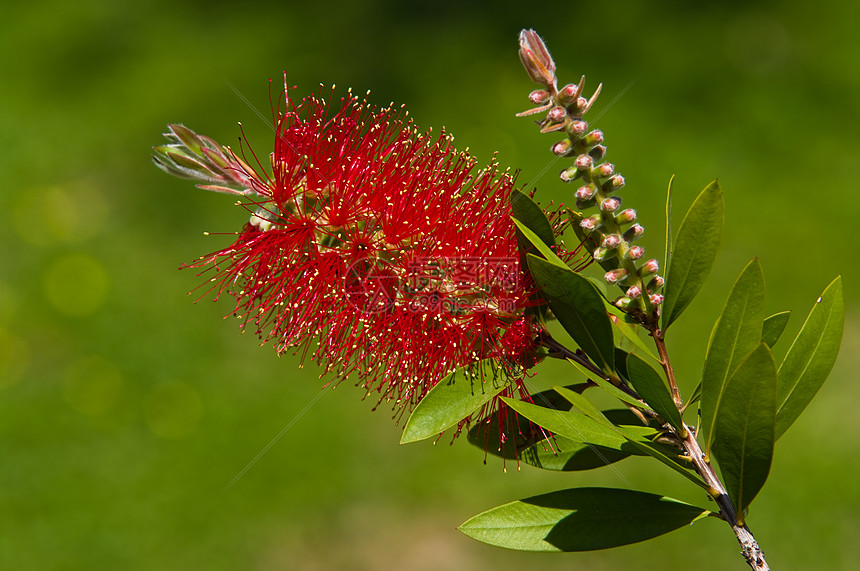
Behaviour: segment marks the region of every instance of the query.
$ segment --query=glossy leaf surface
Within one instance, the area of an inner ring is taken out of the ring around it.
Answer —
[[[430,390],[419,402],[408,419],[401,438],[401,443],[414,442],[438,435],[445,430],[457,425],[460,421],[468,417],[503,390],[509,382],[499,370],[496,361],[487,359],[472,367],[461,368],[446,377]]]
[[[460,532],[485,543],[510,549],[533,551],[584,551],[610,548],[647,540],[685,526],[709,514],[708,510],[666,497],[639,491],[607,488],[579,488],[552,492],[503,505],[475,516],[460,526]]]
[[[777,381],[776,365],[767,343],[762,342],[740,364],[726,385],[715,427],[714,450],[726,488],[738,512],[738,520],[742,523],[743,513],[763,486],[769,474],[775,440]]]
[[[611,372],[614,367],[614,341],[611,321],[606,311],[603,298],[588,280],[567,268],[530,254],[527,256],[529,268],[533,278],[550,304],[550,308],[565,330],[590,359],[605,372]]]
[[[793,424],[818,391],[829,374],[837,357],[841,341],[844,322],[844,304],[841,277],[837,277],[825,290],[816,302],[779,368],[778,401],[776,436],[778,438]]]
[[[701,425],[699,437],[704,452],[708,454],[712,442],[715,420],[718,415],[727,381],[741,360],[745,357],[761,342],[765,303],[764,280],[758,260],[753,259],[744,269],[735,283],[711,336],[703,371],[700,409]]]
[[[717,181],[713,181],[699,195],[686,214],[672,245],[673,249],[668,264],[668,272],[665,279],[664,298],[661,317],[662,329],[666,330],[681,314],[695,297],[709,274],[713,265],[722,236],[724,220],[724,204],[722,192]]]

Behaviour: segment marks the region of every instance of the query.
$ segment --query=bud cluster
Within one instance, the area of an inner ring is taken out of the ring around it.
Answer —
[[[578,234],[585,236],[594,247],[592,255],[607,271],[604,277],[607,283],[620,286],[625,293],[614,303],[626,311],[655,314],[664,297],[658,293],[663,284],[663,278],[657,275],[658,260],[644,258],[644,248],[630,244],[644,233],[644,229],[637,221],[635,209],[621,209],[622,199],[615,194],[625,186],[625,180],[612,163],[602,162],[606,152],[603,133],[599,130],[590,130],[583,116],[593,105],[601,91],[602,83],[588,99],[582,95],[585,81],[584,75],[577,84],[569,84],[558,90],[554,62],[543,41],[533,30],[523,30],[520,35],[520,58],[529,76],[544,87],[531,93],[529,99],[535,107],[519,114],[523,116],[546,113],[544,119],[539,122],[541,133],[562,132],[567,136],[551,147],[552,152],[560,157],[573,159],[573,165],[561,171],[560,178],[567,183],[576,181],[579,185],[575,193],[576,205],[579,210],[597,209],[595,213],[588,216],[578,213],[575,217],[580,226]]]

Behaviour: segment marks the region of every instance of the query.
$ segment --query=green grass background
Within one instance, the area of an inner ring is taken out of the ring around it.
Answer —
[[[547,149],[556,140],[513,114],[527,107],[530,84],[516,56],[517,31],[533,26],[546,38],[564,80],[605,84],[590,120],[606,133],[609,157],[626,177],[625,204],[639,210],[649,254],[662,252],[664,192],[670,176],[676,174],[676,221],[705,183],[718,176],[726,193],[728,225],[712,279],[673,331],[669,342],[687,395],[698,380],[707,336],[736,275],[752,256],[760,256],[769,285],[769,310],[795,310],[786,336],[793,335],[818,293],[839,272],[844,276],[848,316],[841,356],[830,379],[805,415],[779,443],[770,479],[748,518],[775,569],[854,569],[860,532],[858,365],[860,346],[857,247],[860,165],[859,5],[847,1],[729,2],[697,7],[685,2],[520,3],[352,2],[81,2],[9,2],[0,21],[0,550],[3,569],[590,569],[744,569],[729,527],[709,520],[650,542],[604,552],[553,555],[508,552],[477,544],[454,528],[479,511],[529,495],[580,485],[635,487],[705,504],[702,494],[682,479],[640,458],[581,475],[546,473],[489,459],[464,441],[398,446],[399,434],[384,406],[377,411],[348,383],[319,397],[318,370],[239,335],[227,303],[193,302],[185,293],[198,285],[193,271],[176,271],[178,264],[223,246],[227,238],[202,233],[236,231],[247,217],[228,197],[202,192],[153,168],[148,157],[168,122],[182,122],[226,144],[237,142],[239,120],[258,152],[271,148],[268,93],[269,77],[276,91],[284,69],[303,95],[323,84],[366,91],[375,104],[404,103],[421,128],[448,129],[484,163],[498,150],[501,165],[522,169],[518,179],[546,201],[570,196]],[[533,380],[540,387],[571,381],[571,369],[550,363]],[[243,471],[286,426],[283,436]]]

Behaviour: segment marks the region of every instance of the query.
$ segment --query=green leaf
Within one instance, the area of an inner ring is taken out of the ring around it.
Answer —
[[[669,266],[668,266],[673,254],[673,234],[672,230],[673,226],[672,217],[672,190],[675,176],[674,173],[670,179],[667,191],[666,204],[665,212],[666,216],[665,247],[663,260],[666,265],[665,271],[668,275]]]
[[[623,311],[610,304],[608,311],[617,318],[611,319],[616,331],[620,332],[623,337],[631,341],[637,349],[641,350],[644,354],[658,362],[659,358],[654,354],[652,350],[638,334],[636,330],[631,325],[625,321],[625,315]]]
[[[709,274],[714,263],[723,231],[724,213],[723,195],[716,179],[701,192],[688,211],[674,240],[674,250],[667,262],[668,271],[665,281],[662,311],[662,329],[666,330],[681,314],[695,297]]]
[[[539,237],[542,242],[548,246],[553,246],[556,244],[553,230],[546,216],[541,208],[534,201],[529,195],[519,190],[515,189],[511,195],[512,216]]]
[[[779,368],[778,405],[776,435],[777,439],[791,426],[810,402],[825,381],[831,370],[838,354],[842,336],[844,320],[844,304],[841,277],[837,277],[825,290],[816,302]]]
[[[547,261],[560,268],[571,271],[568,265],[555,254],[550,247],[545,244],[541,238],[517,219],[513,217],[513,221],[517,229],[526,239]]]
[[[632,490],[605,488],[579,488],[552,492],[503,505],[474,516],[458,528],[465,534],[484,543],[515,550],[567,552],[605,549],[647,540],[685,526],[711,513],[707,510],[663,496]]]
[[[503,401],[515,411],[540,426],[553,433],[573,441],[587,443],[597,447],[631,453],[631,447],[624,436],[612,426],[607,425],[579,413],[560,410],[554,410],[519,400],[502,397]],[[634,440],[644,440],[658,433],[655,429],[645,426],[640,427],[630,427],[629,437]]]
[[[783,332],[788,322],[791,311],[785,311],[770,316],[765,319],[763,323],[762,334],[762,339],[771,349],[779,339]]]
[[[594,286],[585,278],[567,268],[529,254],[527,258],[530,271],[535,282],[549,302],[553,313],[570,336],[592,361],[604,371],[608,373],[614,369],[614,341],[611,321],[606,311],[603,299]]]
[[[674,402],[669,388],[658,371],[657,371],[641,358],[631,353],[627,358],[627,370],[630,383],[636,391],[650,407],[673,426],[683,432],[686,432],[681,414]]]
[[[700,408],[701,424],[699,436],[705,455],[709,453],[712,441],[715,420],[719,413],[725,387],[729,378],[741,360],[753,350],[761,341],[765,302],[764,279],[757,259],[753,259],[744,269],[735,283],[711,336],[702,376],[702,388]]]
[[[738,523],[743,523],[743,513],[763,486],[769,474],[775,440],[777,377],[776,364],[767,343],[761,342],[740,364],[727,383],[716,422],[713,446],[727,490],[737,510]]]
[[[508,381],[498,369],[498,363],[492,359],[487,359],[472,366],[461,368],[447,376],[429,391],[419,402],[408,419],[401,438],[401,444],[413,442],[438,435],[445,430],[454,426],[473,413],[503,390],[508,385]]]
[[[556,471],[579,471],[596,469],[621,460],[630,456],[631,452],[609,449],[573,440],[557,435],[547,437],[548,432],[536,428],[525,417],[518,415],[507,415],[505,422],[505,437],[500,439],[499,415],[493,415],[489,422],[478,423],[469,430],[468,439],[471,444],[480,448],[490,454],[530,465],[537,468]],[[531,396],[537,405],[550,409],[568,410],[571,405],[552,389]],[[643,432],[640,420],[627,409],[615,409],[604,412],[613,423],[624,425],[634,425],[634,429]],[[517,424],[512,424],[512,418],[517,420]]]
[[[552,388],[569,402],[574,407],[590,418],[607,426],[614,427],[613,423],[607,419],[605,415],[588,399],[584,396],[565,387],[557,386]]]
[[[669,467],[676,471],[695,484],[705,489],[709,489],[709,485],[693,470],[689,461],[682,461],[678,454],[667,452],[666,447],[650,442],[637,441],[631,439],[630,444],[634,446],[644,453],[653,457]]]
[[[642,409],[649,409],[643,403],[628,395],[620,389],[602,377],[593,373],[575,361],[568,358],[569,362],[573,365],[584,375],[595,383],[602,389],[623,402]],[[616,358],[616,365],[621,363]],[[627,354],[622,352],[624,356]]]

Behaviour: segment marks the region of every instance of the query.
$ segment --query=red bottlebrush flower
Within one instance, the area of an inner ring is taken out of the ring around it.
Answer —
[[[201,258],[191,265],[211,274],[210,288],[236,297],[235,313],[266,342],[272,342],[280,353],[293,347],[322,366],[339,381],[353,374],[366,389],[408,411],[429,389],[454,370],[488,358],[496,360],[513,384],[506,394],[522,391],[521,375],[540,358],[536,342],[537,326],[527,308],[533,305],[534,283],[522,272],[509,200],[515,179],[495,165],[477,171],[475,159],[454,149],[450,136],[419,133],[403,113],[392,109],[376,109],[350,94],[337,107],[314,95],[296,104],[287,96],[286,111],[277,115],[275,149],[271,156],[271,175],[260,165],[254,170],[230,152],[180,126],[171,126],[170,144],[156,149],[156,163],[168,172],[205,181],[205,187],[245,196],[250,219],[231,246]]]

